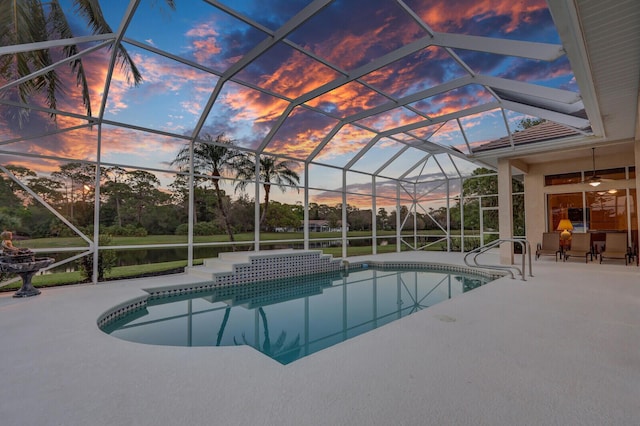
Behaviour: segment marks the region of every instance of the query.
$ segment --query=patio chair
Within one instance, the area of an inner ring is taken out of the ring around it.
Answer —
[[[589,256],[593,262],[593,252],[591,244],[591,235],[587,233],[573,233],[571,243],[571,248],[564,252],[564,258],[565,262],[570,256],[583,256],[584,254],[586,264]]]
[[[560,234],[556,232],[547,232],[542,234],[542,243],[537,243],[536,256],[536,261],[541,255],[546,255],[555,256],[556,262],[560,253],[561,255],[560,242]]]
[[[627,242],[627,237],[626,233],[607,233],[603,250],[600,254],[600,264],[605,259],[625,259],[625,265],[627,265],[628,259],[630,252]]]
[[[636,266],[640,266],[640,259],[639,255],[638,246],[636,243],[633,243],[631,248],[630,246],[629,261],[629,262],[633,264],[634,259],[635,260]]]

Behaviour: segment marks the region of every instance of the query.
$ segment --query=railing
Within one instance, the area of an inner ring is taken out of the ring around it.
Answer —
[[[512,239],[498,239],[468,252],[464,257],[464,261],[467,266],[474,267],[497,270],[505,270],[511,274],[512,279],[516,279],[513,270],[516,270],[522,278],[523,281],[526,281],[526,265],[525,261],[528,256],[529,271],[529,276],[533,277],[532,271],[531,252],[531,248],[530,243],[525,239],[516,238]],[[522,248],[522,269],[514,265],[479,264],[477,260],[478,256],[495,247],[505,242],[514,243],[518,243]],[[468,261],[468,257],[473,256],[473,265]]]

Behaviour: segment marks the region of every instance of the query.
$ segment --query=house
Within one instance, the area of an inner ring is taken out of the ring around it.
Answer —
[[[319,219],[321,220],[308,220],[308,226],[309,232],[342,232],[342,221],[337,221],[337,226],[333,227],[330,226],[330,220]],[[302,220],[300,230],[303,231],[304,229],[304,223]],[[349,231],[349,226],[347,223],[347,231]]]

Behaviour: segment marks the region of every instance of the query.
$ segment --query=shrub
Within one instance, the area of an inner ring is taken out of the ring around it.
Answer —
[[[464,242],[464,252],[468,252],[477,248],[480,247],[480,237],[465,237]],[[451,239],[451,251],[457,252],[460,251],[461,246],[460,245],[460,237],[456,237]],[[446,246],[442,249],[446,251]]]
[[[200,222],[194,225],[194,235],[201,236],[213,235],[216,231],[216,227],[210,222]]]
[[[188,224],[184,223],[186,224],[181,224],[177,226],[175,231],[175,235],[188,235]]]
[[[114,251],[101,249],[98,254],[98,281],[104,281],[106,273],[110,272],[112,268],[116,263],[116,255]],[[90,280],[93,273],[93,254],[86,255],[77,261],[78,267],[82,275],[85,279]],[[111,241],[111,237],[108,235],[100,235],[99,240],[100,247],[108,245]]]

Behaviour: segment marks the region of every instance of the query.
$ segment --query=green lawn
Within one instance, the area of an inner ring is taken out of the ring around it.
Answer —
[[[187,244],[187,236],[181,235],[152,235],[143,237],[134,237],[112,236],[110,244],[114,246],[131,245],[181,244]],[[19,247],[27,247],[36,249],[47,248],[88,247],[87,242],[78,237],[56,237],[54,238],[28,239],[16,242],[15,245]],[[260,233],[261,241],[286,240],[303,240],[304,234],[300,232],[290,233]],[[194,236],[194,243],[223,243],[229,241],[227,235],[212,235],[210,236]],[[339,232],[315,232],[311,234],[311,239],[322,239],[331,238],[340,239],[343,235]],[[255,236],[254,233],[239,233],[234,235],[235,242],[252,242]],[[348,237],[371,237],[370,231],[356,231],[348,233]],[[378,231],[378,236],[395,236],[395,231]]]
[[[180,261],[166,262],[150,264],[115,267],[106,275],[108,280],[138,277],[155,274],[171,273],[186,267],[187,261],[182,260]],[[63,272],[51,274],[38,275],[34,277],[32,281],[35,287],[45,287],[83,283],[83,277],[79,271],[73,272]],[[0,288],[0,291],[12,291],[18,289],[21,285],[20,281]],[[202,259],[194,260],[195,265],[202,264]]]

